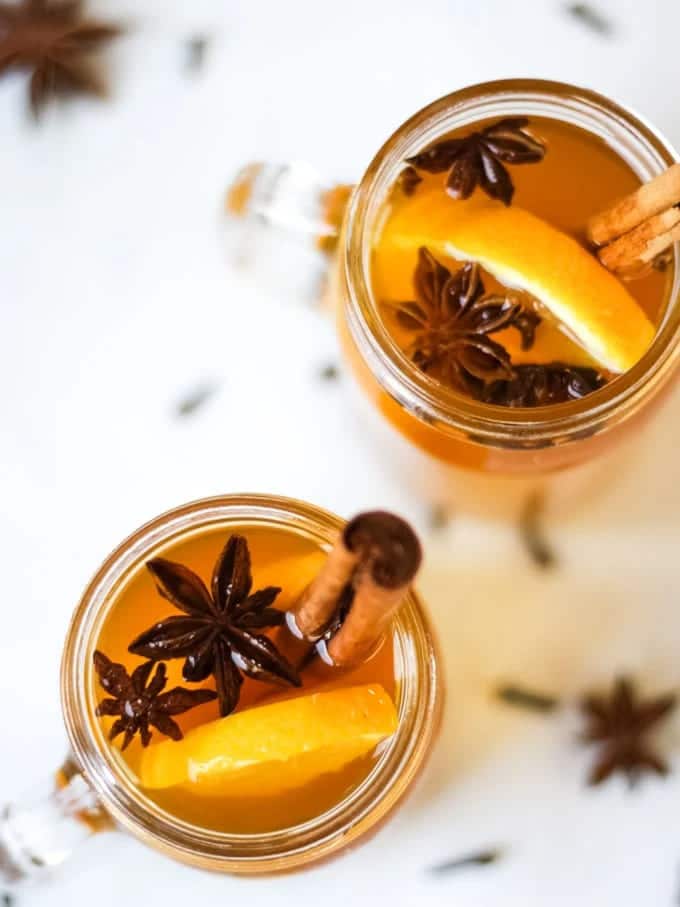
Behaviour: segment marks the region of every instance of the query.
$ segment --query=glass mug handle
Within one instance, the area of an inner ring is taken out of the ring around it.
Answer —
[[[246,224],[273,227],[291,236],[313,244],[318,251],[329,255],[335,250],[347,204],[354,186],[347,184],[325,182],[310,166],[303,163],[276,164],[269,162],[252,162],[241,168],[227,189],[225,207],[228,214]]]
[[[66,860],[79,844],[94,834],[114,827],[112,820],[100,805],[94,792],[72,759],[68,757],[42,797],[33,792],[23,803],[5,805],[0,813],[0,893],[5,887],[9,892],[22,883],[39,880]]]

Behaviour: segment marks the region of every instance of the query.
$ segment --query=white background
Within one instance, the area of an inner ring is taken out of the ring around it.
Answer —
[[[316,2],[102,0],[92,8],[128,20],[130,32],[110,49],[113,102],[80,101],[51,109],[38,129],[25,116],[23,76],[0,80],[0,671],[0,801],[24,796],[57,765],[65,750],[58,695],[58,659],[69,615],[88,577],[111,548],[137,525],[170,506],[204,495],[241,490],[270,491],[307,498],[343,514],[374,505],[395,507],[425,526],[426,508],[396,482],[360,433],[347,400],[346,382],[322,383],[317,372],[337,357],[331,325],[312,309],[283,300],[286,288],[263,290],[229,267],[221,209],[223,191],[235,167],[251,157],[308,159],[328,174],[351,180],[397,124],[423,104],[469,82],[518,75],[558,78],[588,85],[634,106],[680,145],[680,8],[676,0],[594,0],[613,30],[605,38],[566,13],[560,1]],[[248,880],[211,876],[174,864],[120,834],[90,841],[53,883],[24,896],[26,903],[115,905],[244,903],[256,905],[373,903],[508,907],[535,905],[672,905],[680,889],[680,780],[648,780],[632,794],[618,778],[595,792],[584,787],[590,756],[576,742],[579,721],[571,708],[549,719],[496,705],[488,693],[500,676],[572,697],[628,669],[651,694],[680,684],[678,416],[677,397],[648,431],[635,462],[599,501],[549,529],[563,565],[555,574],[539,574],[527,560],[513,528],[456,517],[449,529],[427,533],[428,562],[421,585],[446,645],[449,694],[443,736],[420,788],[392,823],[374,840],[342,860],[287,878]],[[434,879],[423,870],[439,860],[491,844],[505,849],[497,866]],[[178,402],[206,381],[217,390],[193,418],[177,418]],[[210,36],[203,70],[187,74],[185,41],[198,33]],[[658,746],[680,770],[680,716],[668,725]]]

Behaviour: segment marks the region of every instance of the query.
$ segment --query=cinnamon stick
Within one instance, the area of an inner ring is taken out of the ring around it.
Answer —
[[[389,624],[402,602],[411,583],[393,589],[385,588],[378,584],[372,576],[370,570],[362,571],[360,579],[356,583],[355,596],[346,618],[338,630],[327,643],[326,648],[330,661],[338,667],[348,667],[360,663],[369,657],[387,629]]]
[[[616,239],[599,251],[598,256],[603,265],[613,272],[631,272],[650,263],[661,253],[680,238],[680,208],[673,207],[646,220],[635,228]]]
[[[341,596],[345,587],[351,580],[360,558],[359,552],[348,549],[343,533],[337,540],[321,570],[317,576],[307,588],[294,608],[287,612],[287,621],[289,628],[294,635],[312,641],[318,640],[323,635],[335,613]]]
[[[296,605],[288,614],[288,624],[293,633],[318,643],[333,664],[342,667],[354,665],[368,657],[384,633],[404,598],[421,562],[422,553],[419,541],[409,524],[392,514],[382,511],[362,513],[349,522],[330,553],[327,562]],[[341,613],[349,601],[347,613]]]
[[[612,240],[629,232],[650,218],[655,216],[680,203],[680,163],[676,163],[661,174],[632,193],[592,218],[587,225],[587,235],[590,241],[598,246],[604,245]]]

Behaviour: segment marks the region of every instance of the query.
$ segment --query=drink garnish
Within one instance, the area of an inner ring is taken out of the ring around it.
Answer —
[[[620,677],[615,684],[611,696],[589,695],[581,701],[581,709],[587,720],[587,726],[582,737],[583,742],[599,744],[600,748],[589,778],[590,785],[600,784],[617,771],[626,775],[631,787],[635,785],[644,771],[666,776],[669,770],[667,762],[650,748],[647,737],[653,726],[667,717],[676,706],[677,698],[673,693],[652,699],[644,700],[637,699],[632,680]]]
[[[604,386],[606,382],[604,375],[596,369],[569,365],[556,362],[544,364],[524,364],[513,366],[513,376],[510,380],[496,382],[480,389],[479,397],[483,402],[510,407],[528,407],[552,405],[580,399]]]
[[[444,139],[408,159],[407,163],[419,170],[435,174],[447,172],[446,191],[454,199],[468,199],[478,185],[489,197],[502,201],[506,206],[511,204],[514,191],[514,185],[505,164],[528,164],[542,161],[546,152],[545,144],[526,130],[530,121],[525,117],[513,117],[503,119],[479,131],[475,131],[464,137]]]
[[[407,165],[400,173],[396,181],[399,189],[408,197],[412,195],[423,179],[412,165]]]
[[[285,614],[272,606],[280,591],[279,587],[267,587],[252,593],[251,559],[247,541],[242,535],[231,535],[213,569],[210,593],[200,577],[187,567],[161,558],[151,559],[146,565],[156,581],[159,594],[185,614],[168,616],[138,636],[128,647],[131,653],[155,660],[184,658],[183,677],[190,682],[199,682],[214,675],[221,716],[229,714],[237,704],[244,675],[256,680],[301,686],[298,673],[267,636],[256,631],[281,624]]]
[[[150,726],[176,741],[181,740],[183,735],[179,726],[171,716],[181,714],[197,706],[214,700],[217,694],[213,690],[203,689],[190,690],[179,686],[163,693],[167,683],[166,664],[147,661],[135,668],[130,676],[123,664],[113,662],[98,649],[92,658],[101,685],[110,696],[100,701],[95,712],[99,716],[116,716],[109,733],[110,742],[123,733],[122,751],[126,749],[136,734],[140,736],[142,747],[148,746],[152,737]],[[155,666],[155,674],[150,675]]]
[[[14,69],[31,71],[29,92],[30,104],[34,116],[38,117],[52,96],[67,97],[80,92],[102,97],[106,92],[102,78],[92,61],[92,52],[121,33],[121,27],[105,22],[84,18],[80,0],[22,0],[18,3],[0,3],[0,75]]]
[[[676,163],[659,175],[590,219],[586,230],[588,238],[594,245],[599,247],[598,256],[604,267],[624,277],[636,277],[649,267],[675,243],[680,240],[680,163]]]
[[[339,667],[347,667],[359,663],[371,654],[403,600],[420,566],[422,555],[420,542],[409,524],[391,513],[376,511],[360,514],[348,523],[330,553],[320,572],[287,615],[288,625],[294,635],[304,638],[322,647],[328,660]]]
[[[453,273],[436,259],[428,249],[420,247],[413,280],[415,300],[389,304],[400,326],[417,334],[407,350],[417,367],[455,389],[480,396],[483,386],[514,380],[515,375],[507,349],[489,336],[509,327],[515,327],[521,333],[523,349],[531,346],[539,318],[523,308],[513,297],[494,294],[486,295],[478,264],[468,263]]]
[[[380,259],[380,267],[401,255],[410,263],[420,246],[426,246],[431,253],[461,262],[475,262],[502,285],[527,294],[540,306],[539,313],[548,321],[588,355],[591,364],[614,374],[623,373],[636,364],[648,349],[654,337],[654,326],[637,300],[617,277],[606,269],[591,252],[571,236],[528,211],[516,206],[508,208],[484,198],[475,197],[454,206],[449,205],[440,192],[430,190],[405,201],[398,211],[387,221],[376,245],[376,261]]]
[[[378,683],[307,694],[247,709],[191,729],[180,744],[158,743],[144,752],[140,768],[141,786],[154,789],[184,785],[197,794],[261,798],[274,797],[303,786],[325,774],[337,771],[357,759],[370,753],[376,746],[394,733],[398,725],[398,716],[392,699]]]
[[[489,336],[511,327],[520,331],[522,349],[529,350],[533,344],[540,317],[510,296],[486,295],[477,263],[467,263],[453,273],[438,261],[426,248],[421,247],[413,280],[415,300],[397,303],[387,302],[402,329],[417,332],[406,352],[420,370],[452,388],[487,403],[512,407],[544,406],[579,399],[604,385],[605,379],[597,370],[558,363],[513,365],[507,348]]]

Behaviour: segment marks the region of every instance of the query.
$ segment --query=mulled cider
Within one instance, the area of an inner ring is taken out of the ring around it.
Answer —
[[[117,588],[95,642],[91,676],[93,716],[140,793],[177,820],[204,829],[236,835],[262,835],[298,826],[331,811],[367,781],[398,731],[404,682],[393,624],[420,563],[420,544],[408,525],[390,513],[362,514],[346,525],[330,550],[296,527],[243,520],[182,533],[156,548]]]
[[[677,284],[675,243],[680,237],[680,177],[670,148],[631,114],[596,94],[557,83],[520,80],[476,86],[439,100],[413,117],[385,144],[354,191],[340,238],[332,285],[346,357],[361,389],[393,430],[393,459],[399,455],[398,434],[441,463],[499,474],[532,476],[588,461],[641,422],[674,373],[678,340]],[[427,472],[428,465],[414,461],[409,471]]]

